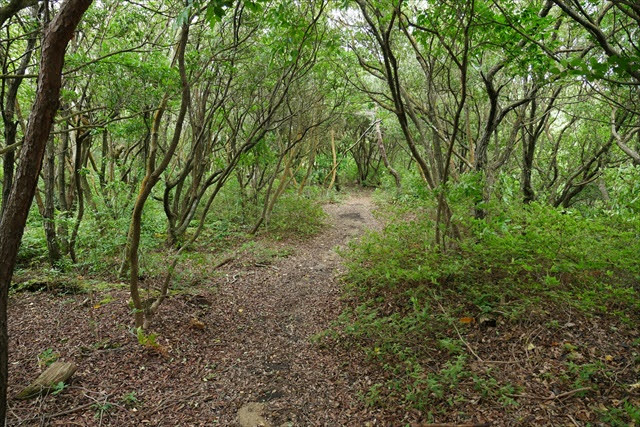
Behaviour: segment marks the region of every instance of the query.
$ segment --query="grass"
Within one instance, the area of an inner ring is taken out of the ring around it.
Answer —
[[[533,332],[558,338],[570,336],[573,323],[600,322],[615,331],[634,330],[640,311],[640,261],[637,256],[640,251],[640,222],[615,214],[588,216],[576,211],[557,210],[542,204],[495,206],[490,211],[500,213],[488,219],[458,223],[464,235],[455,247],[442,253],[433,243],[432,206],[413,196],[377,194],[376,198],[388,222],[383,232],[369,234],[342,252],[348,271],[344,278],[346,308],[332,329],[315,338],[321,343],[338,341],[347,346],[359,348],[388,377],[362,394],[365,403],[372,406],[410,406],[432,418],[444,414],[459,414],[470,401],[486,401],[503,409],[504,413],[517,412],[522,400],[514,397],[524,392],[529,384],[499,371],[478,368],[466,342],[470,342],[484,358],[511,359],[511,354],[501,354],[514,345],[507,335],[532,336],[518,345],[517,352],[543,365],[545,357],[554,357],[545,380],[565,390],[587,387],[594,390],[610,383],[617,396],[625,395],[624,387],[614,379],[620,372],[595,339],[608,339],[607,335],[588,339],[572,348],[540,340]],[[631,409],[616,408],[601,413],[631,422],[636,403]],[[488,330],[475,322],[484,317],[497,319],[500,327]],[[503,347],[486,348],[486,339]],[[579,399],[586,391],[575,395]]]

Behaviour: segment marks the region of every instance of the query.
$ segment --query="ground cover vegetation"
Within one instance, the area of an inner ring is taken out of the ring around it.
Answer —
[[[33,403],[14,404],[13,415],[6,415],[7,399],[21,388],[8,375],[24,379],[65,359],[66,341],[48,344],[38,335],[30,349],[16,330],[44,336],[40,322],[10,308],[34,303],[58,318],[66,305],[74,322],[85,316],[86,334],[96,342],[83,346],[82,356],[137,346],[128,356],[148,353],[167,361],[179,356],[167,342],[181,335],[170,320],[180,315],[179,303],[201,310],[188,321],[192,331],[205,328],[201,318],[215,299],[235,301],[227,287],[244,283],[250,269],[278,270],[301,251],[300,260],[310,261],[309,242],[343,244],[329,229],[342,221],[345,236],[362,226],[372,229],[340,249],[342,298],[324,312],[316,331],[307,318],[300,321],[317,351],[364,356],[369,382],[357,382],[358,401],[330,420],[378,420],[384,422],[616,425],[640,424],[640,297],[640,46],[640,9],[634,2],[562,0],[429,1],[377,0],[287,2],[262,0],[104,1],[7,0],[0,7],[1,212],[0,237],[0,424],[45,421],[15,413],[34,409]],[[131,388],[115,400],[104,394],[79,404],[82,393],[57,380],[46,399],[58,399],[60,417],[73,405],[92,412],[95,421],[131,422],[114,411],[143,411],[145,393]],[[376,223],[363,221],[360,210],[326,213],[321,206],[343,204],[354,187],[375,187]],[[106,318],[127,333],[106,332]],[[148,413],[153,419],[167,404]]]

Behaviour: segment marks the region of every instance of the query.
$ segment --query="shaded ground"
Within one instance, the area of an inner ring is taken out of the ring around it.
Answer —
[[[375,382],[356,353],[348,354],[342,349],[323,349],[311,343],[310,338],[325,329],[341,313],[340,286],[336,278],[340,268],[340,260],[334,249],[365,229],[376,227],[371,201],[365,193],[351,195],[344,203],[326,205],[330,226],[316,237],[306,241],[278,243],[292,255],[268,263],[237,259],[221,268],[222,273],[192,292],[175,295],[162,307],[153,327],[158,334],[156,348],[140,346],[131,330],[131,318],[126,289],[90,294],[52,296],[48,292],[18,294],[11,299],[9,311],[11,343],[10,396],[14,394],[38,374],[38,356],[46,355],[49,348],[63,360],[74,360],[79,366],[72,385],[59,394],[28,402],[10,401],[9,425],[237,425],[238,421],[246,424],[289,425],[361,425],[367,421],[377,425],[376,415],[364,407],[357,394]]]
[[[496,426],[563,425],[603,425],[596,411],[635,410],[640,402],[639,336],[634,324],[622,325],[606,316],[584,316],[568,306],[561,309],[532,306],[525,319],[515,322],[499,316],[495,324],[485,327],[479,322],[457,322],[462,343],[454,352],[437,344],[436,336],[422,328],[414,332],[415,345],[424,347],[423,361],[434,373],[454,359],[453,354],[466,354],[467,366],[442,398],[424,395],[431,404],[421,412],[396,397],[412,390],[380,387],[401,377],[366,359],[357,344],[368,345],[339,332],[339,338],[314,343],[310,338],[328,328],[351,301],[341,300],[341,261],[334,248],[379,225],[370,212],[374,209],[368,193],[354,193],[342,203],[325,205],[328,226],[314,238],[303,240],[260,240],[253,246],[244,244],[233,260],[214,272],[209,258],[192,257],[182,264],[183,270],[200,269],[205,280],[179,280],[184,288],[166,301],[152,327],[158,336],[141,345],[131,329],[132,320],[126,287],[98,286],[92,294],[62,295],[49,291],[17,293],[10,300],[10,393],[11,397],[37,376],[52,354],[79,364],[72,384],[58,394],[26,402],[10,401],[9,425],[43,425],[278,426],[352,426],[399,425],[424,426],[430,415],[437,421],[454,423],[489,422]],[[448,294],[441,303],[450,309],[458,306],[464,299]],[[458,331],[451,329],[442,336],[456,338]],[[502,389],[501,384],[515,384],[515,389]],[[367,408],[373,400],[382,405]]]

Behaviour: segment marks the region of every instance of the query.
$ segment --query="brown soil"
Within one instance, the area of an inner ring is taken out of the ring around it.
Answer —
[[[61,360],[72,360],[80,366],[71,386],[55,396],[51,395],[28,402],[10,401],[9,425],[297,425],[349,425],[378,424],[375,411],[364,407],[358,394],[375,383],[375,374],[369,372],[359,352],[314,345],[309,338],[327,328],[341,311],[340,259],[334,249],[367,229],[377,227],[368,193],[351,194],[344,203],[326,205],[329,226],[315,237],[304,241],[280,242],[283,247],[293,247],[293,254],[269,264],[248,264],[239,259],[220,268],[224,273],[199,286],[195,293],[175,295],[164,304],[152,328],[158,335],[156,348],[141,346],[131,330],[131,318],[126,290],[111,291],[112,302],[104,302],[105,294],[56,296],[46,292],[17,294],[10,300],[10,395],[14,395],[39,373],[37,355],[49,348],[60,354]]]

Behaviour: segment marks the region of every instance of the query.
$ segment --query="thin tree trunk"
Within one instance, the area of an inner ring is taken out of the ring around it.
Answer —
[[[379,149],[385,166],[393,176],[395,180],[396,188],[399,189],[401,188],[401,182],[399,174],[395,170],[391,165],[388,159],[384,145],[381,131],[380,126],[380,121],[376,125],[376,129],[378,144]]]
[[[61,254],[64,255],[69,254],[68,230],[69,206],[67,198],[66,185],[66,161],[67,155],[69,134],[67,132],[63,132],[60,137],[60,144],[58,156],[57,174],[58,188],[58,199],[60,215],[60,219],[57,224],[57,235],[60,246]]]
[[[69,253],[74,263],[77,263],[77,257],[75,251],[79,228],[84,215],[84,197],[80,172],[82,167],[82,144],[87,134],[76,136],[76,148],[74,162],[74,179],[76,195],[77,209],[76,219],[69,242]]]
[[[308,164],[306,172],[303,178],[300,183],[298,190],[298,195],[302,195],[304,189],[313,170],[318,143],[318,139],[317,132],[314,133],[315,138],[312,138],[310,154],[308,160]]]
[[[331,190],[333,186],[336,181],[337,175],[337,156],[335,142],[334,130],[332,128],[331,131],[331,139],[332,161],[333,168],[332,169],[332,177],[327,190]]]
[[[19,77],[12,80],[8,87],[7,94],[5,101],[5,108],[2,115],[4,125],[5,143],[6,147],[15,145],[18,122],[14,120],[18,90],[23,78]],[[3,186],[1,211],[4,211],[11,187],[14,174],[15,150],[11,149],[4,155],[3,164]],[[15,74],[22,77],[25,73],[31,58],[32,52],[35,46],[36,40],[36,33],[34,30],[27,43],[26,51]]]
[[[266,217],[270,198],[273,186],[277,177],[277,174],[285,154],[283,153],[278,159],[278,161],[275,167],[275,171],[269,182],[265,196],[265,198],[260,216],[252,228],[249,234],[255,234],[264,221]],[[284,173],[283,178],[284,180]]]
[[[129,264],[130,276],[129,284],[131,297],[134,307],[135,326],[142,328],[147,327],[154,310],[145,309],[141,301],[138,284],[139,278],[139,261],[138,257],[141,229],[142,213],[146,202],[153,188],[159,180],[161,175],[167,167],[179,143],[190,97],[189,89],[184,62],[185,51],[188,38],[189,29],[188,24],[184,23],[182,29],[178,49],[176,53],[181,79],[182,93],[180,110],[176,119],[174,133],[171,141],[160,164],[156,168],[155,163],[156,154],[158,147],[158,134],[163,115],[168,102],[169,94],[165,94],[158,109],[155,114],[151,137],[145,177],[143,178],[135,204],[129,229],[126,256]],[[161,302],[164,298],[163,293],[156,300]],[[156,309],[159,304],[153,304]]]
[[[295,156],[291,152],[289,159],[285,165],[285,169],[278,187],[275,192],[270,201],[266,212],[265,219],[268,225],[269,220],[275,204],[278,199],[282,194],[294,177],[294,172],[291,168],[292,161]]]
[[[44,171],[44,191],[45,195],[43,215],[43,225],[46,237],[48,252],[48,256],[51,267],[56,268],[59,262],[61,257],[55,226],[55,209],[54,205],[55,175],[55,157],[53,140],[50,136],[50,140],[47,145],[45,154]]]

